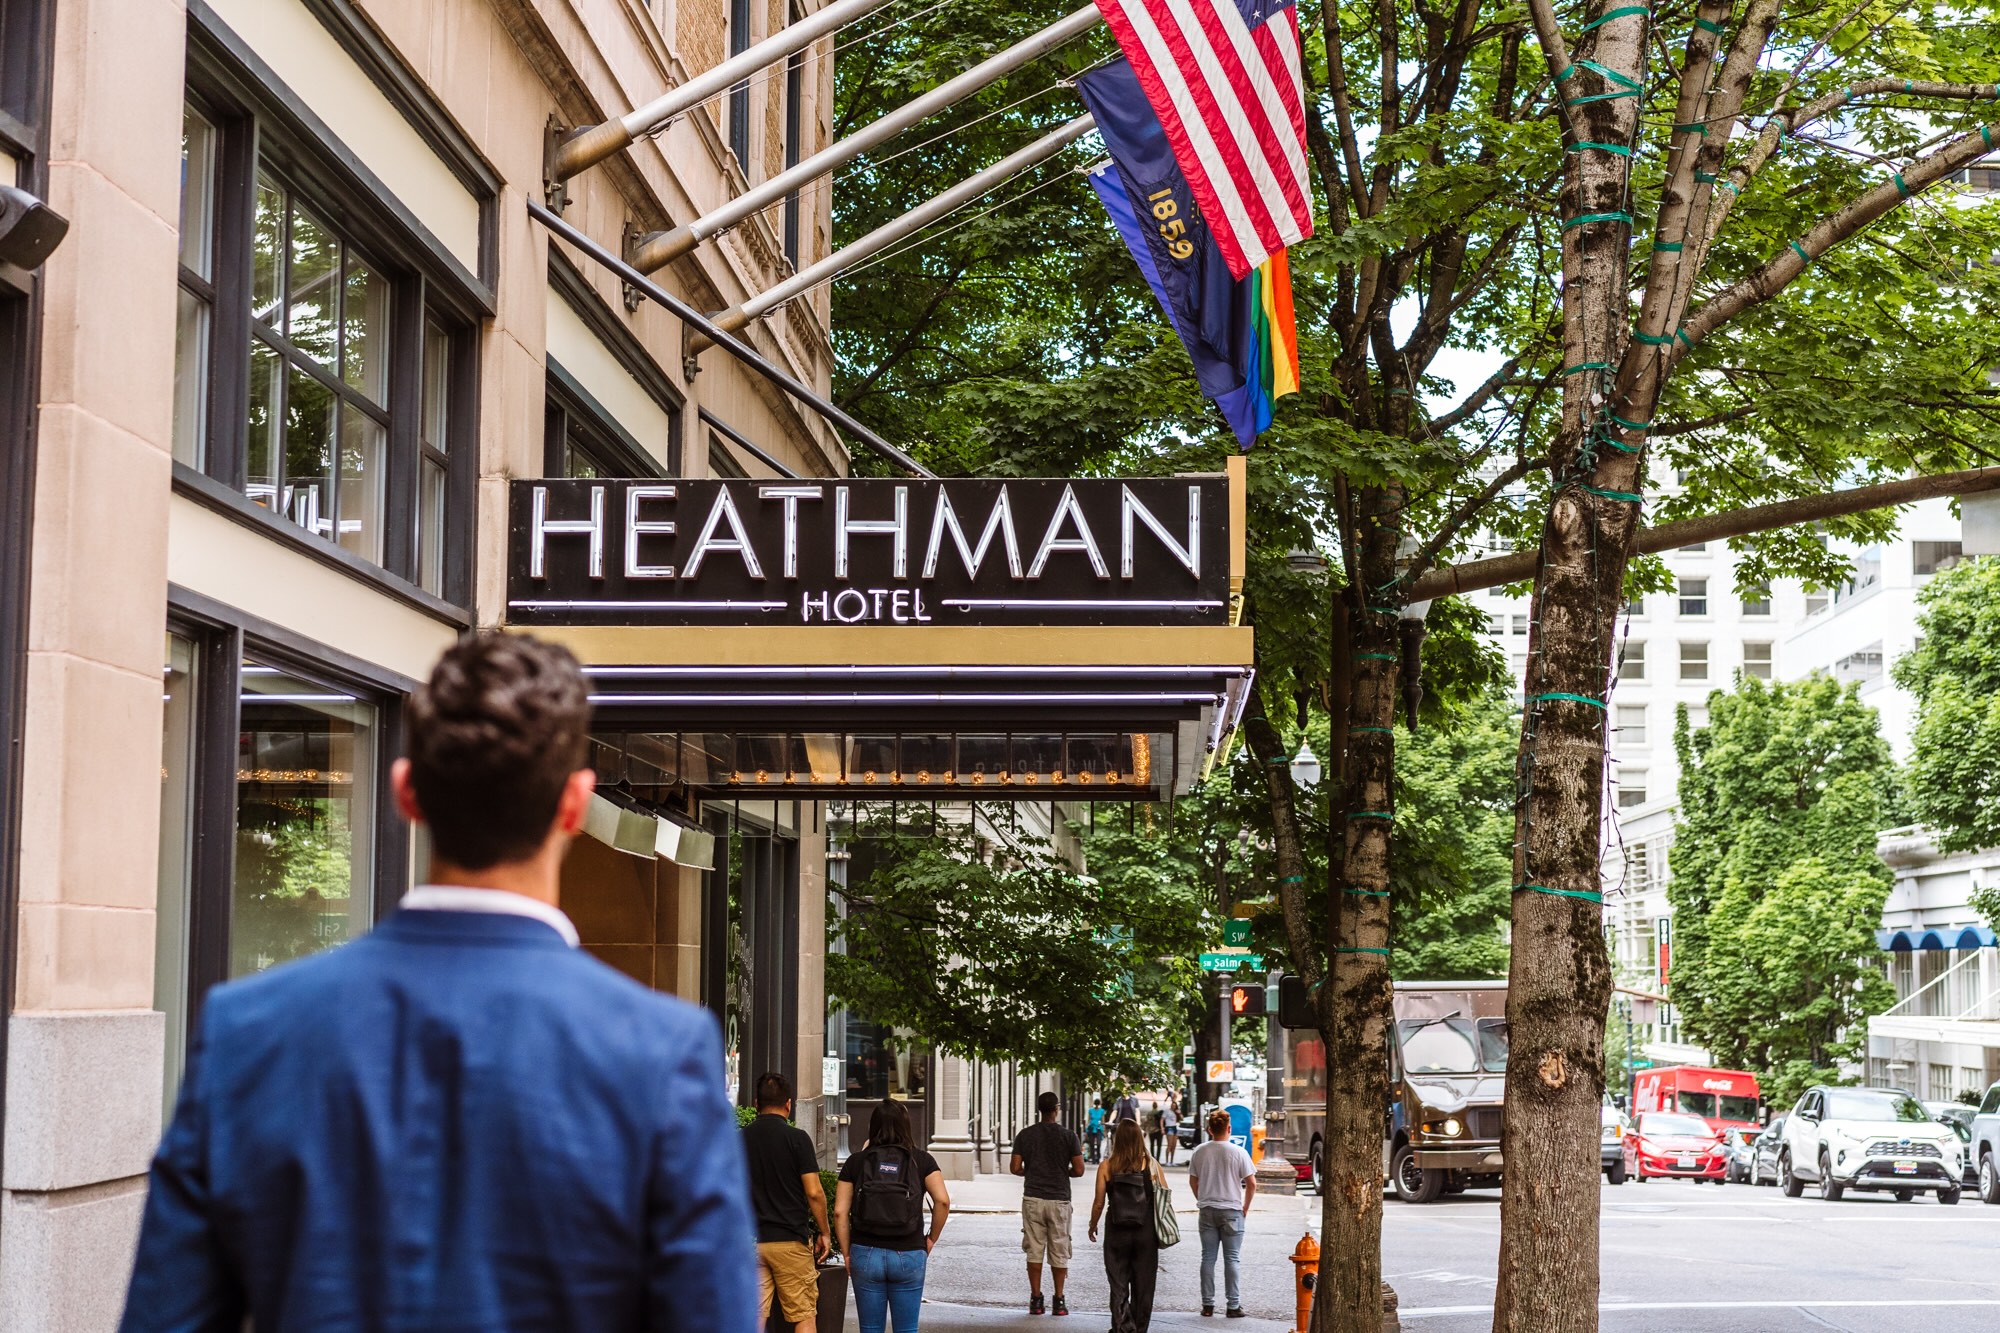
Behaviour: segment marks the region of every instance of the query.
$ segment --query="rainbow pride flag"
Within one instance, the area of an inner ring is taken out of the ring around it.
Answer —
[[[1271,424],[1276,399],[1299,390],[1298,345],[1287,256],[1279,250],[1238,280],[1232,277],[1131,66],[1121,59],[1079,78],[1078,88],[1095,117],[1111,160],[1093,169],[1088,178],[1191,358],[1203,394],[1213,400],[1245,450]]]

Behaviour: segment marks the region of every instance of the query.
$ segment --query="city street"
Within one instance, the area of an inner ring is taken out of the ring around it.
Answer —
[[[1831,1205],[1815,1198],[1787,1199],[1776,1189],[1657,1181],[1604,1189],[1602,1326],[1608,1333],[1672,1328],[1678,1333],[1778,1333],[1789,1330],[1955,1333],[2000,1327],[2000,1211],[1968,1199],[1956,1207],[1859,1195]],[[1414,1333],[1471,1333],[1489,1328],[1499,1217],[1499,1191],[1475,1191],[1423,1207],[1386,1202],[1384,1274],[1399,1293],[1403,1324]],[[924,1318],[927,1329],[1006,1327],[1026,1323],[1017,1221],[1012,1211],[991,1212],[1012,1182],[984,1177],[954,1192],[967,1196],[932,1261]],[[1291,1253],[1312,1197],[1266,1198],[1253,1207],[1245,1254],[1243,1333],[1273,1333],[1291,1325]],[[1183,1243],[1164,1256],[1155,1326],[1223,1328],[1198,1318],[1198,1240],[1187,1212]],[[1079,1182],[1078,1229],[1070,1302],[1083,1333],[1103,1328],[1107,1303],[1099,1249],[1083,1239],[1088,1197]]]

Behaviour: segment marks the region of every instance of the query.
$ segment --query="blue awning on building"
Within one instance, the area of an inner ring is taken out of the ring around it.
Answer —
[[[1877,930],[1878,947],[1895,952],[1961,950],[1995,946],[1997,934],[1990,928],[1979,924],[1938,928],[1907,928],[1895,930]]]

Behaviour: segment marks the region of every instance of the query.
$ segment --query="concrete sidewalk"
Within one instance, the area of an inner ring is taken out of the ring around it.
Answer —
[[[1078,1302],[1069,1317],[1031,1316],[1019,1308],[961,1304],[925,1299],[919,1320],[924,1333],[992,1333],[995,1329],[1040,1333],[1098,1333],[1108,1327],[1110,1317],[1107,1309],[1094,1309]],[[1291,1323],[1251,1317],[1229,1321],[1219,1316],[1206,1318],[1183,1310],[1154,1310],[1149,1329],[1182,1333],[1280,1333],[1291,1333]],[[857,1329],[850,1302],[846,1328],[851,1333]]]

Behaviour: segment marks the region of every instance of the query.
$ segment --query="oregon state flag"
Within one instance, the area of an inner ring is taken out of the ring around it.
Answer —
[[[1077,80],[1080,93],[1093,114],[1111,161],[1089,174],[1095,189],[1189,354],[1203,393],[1214,401],[1246,450],[1271,422],[1274,400],[1299,389],[1297,342],[1286,254],[1280,249],[1236,280],[1203,217],[1165,134],[1129,63],[1122,58]]]

